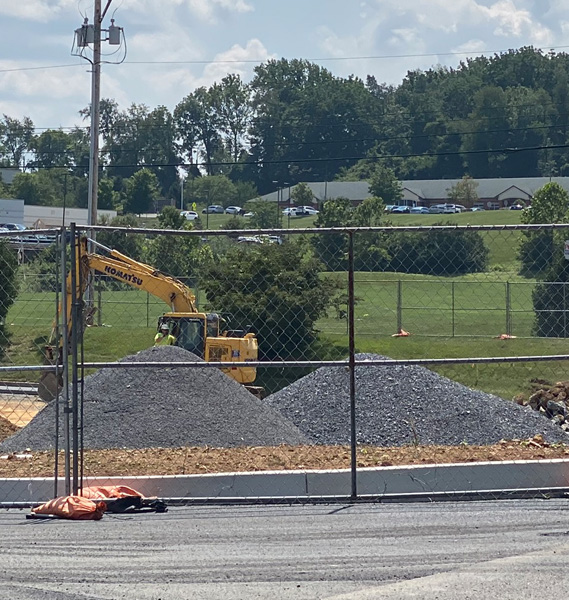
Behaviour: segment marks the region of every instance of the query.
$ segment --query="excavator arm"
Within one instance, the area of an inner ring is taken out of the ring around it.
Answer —
[[[183,312],[194,313],[198,312],[195,303],[195,297],[191,290],[180,281],[161,272],[150,266],[132,259],[113,249],[108,248],[94,241],[89,242],[106,251],[107,255],[96,254],[87,252],[87,244],[89,240],[85,238],[81,241],[84,245],[81,254],[81,262],[82,280],[86,281],[85,277],[91,269],[105,275],[109,276],[130,286],[147,292],[161,299],[171,308],[172,312]]]
[[[59,316],[67,325],[67,338],[71,339],[71,331],[73,301],[81,301],[87,288],[91,271],[97,272],[158,297],[170,307],[171,312],[164,315],[163,320],[176,322],[176,328],[180,329],[182,323],[202,322],[204,331],[197,354],[202,356],[207,361],[219,361],[228,363],[228,367],[223,369],[229,375],[240,383],[249,384],[254,382],[256,375],[256,367],[230,367],[231,362],[250,361],[258,360],[258,345],[254,334],[243,332],[240,336],[219,334],[219,317],[216,313],[207,314],[199,312],[196,306],[194,293],[182,282],[159,271],[148,265],[132,259],[115,250],[84,237],[78,241],[76,286],[70,273],[66,280],[65,316],[60,303]],[[42,376],[38,389],[40,397],[47,401],[53,399],[57,394],[61,384],[52,373],[46,372]],[[60,346],[55,353],[53,345],[46,347],[46,359],[51,363],[61,360],[63,340],[60,339]],[[90,251],[92,245],[106,254],[100,254]],[[179,341],[181,346],[190,349],[184,342],[185,338]],[[52,345],[56,333],[55,326],[52,335]]]

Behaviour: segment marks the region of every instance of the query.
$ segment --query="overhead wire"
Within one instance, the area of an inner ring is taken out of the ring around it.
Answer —
[[[468,56],[476,54],[476,58],[489,54],[495,55],[506,54],[513,49],[502,49],[500,50],[477,50],[467,51],[419,53],[355,56],[335,57],[331,56],[325,57],[311,57],[300,59],[311,62],[326,62],[374,60],[386,60],[406,58],[424,58],[442,56]],[[133,65],[137,65],[194,64],[198,65],[209,64],[262,64],[271,60],[264,57],[264,59],[213,59],[191,60],[169,61],[126,61],[122,64]],[[72,67],[79,66],[74,64],[68,64],[64,65],[49,65],[33,67],[24,67],[12,69],[0,69],[0,73],[15,71],[23,71],[35,69],[43,69]],[[549,46],[549,52],[557,50],[563,50],[569,48],[569,45]],[[534,48],[536,51],[543,51],[538,48]],[[108,0],[109,5],[113,0]],[[289,58],[289,61],[297,59]]]

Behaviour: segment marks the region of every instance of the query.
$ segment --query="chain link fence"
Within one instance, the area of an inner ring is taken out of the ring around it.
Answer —
[[[436,227],[251,231],[183,231],[97,227],[56,232],[0,233],[0,504],[30,503],[95,483],[128,483],[145,493],[190,501],[384,499],[400,496],[457,497],[565,492],[566,399],[569,395],[567,308],[569,271],[563,226]]]

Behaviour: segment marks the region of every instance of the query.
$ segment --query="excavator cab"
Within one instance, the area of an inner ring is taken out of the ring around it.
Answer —
[[[226,321],[216,313],[166,313],[160,318],[158,328],[164,322],[168,323],[170,332],[176,339],[176,345],[193,353],[208,362],[227,362],[225,363],[256,361],[258,356],[258,341],[255,334],[242,331],[220,331]],[[237,367],[229,366],[221,370],[240,383],[245,384],[249,390],[256,394],[257,389],[249,386],[256,380],[256,367]]]
[[[193,353],[203,359],[205,358],[205,319],[198,316],[180,316],[166,315],[160,318],[158,328],[164,323],[167,323],[171,334],[175,337],[177,346],[181,347]]]

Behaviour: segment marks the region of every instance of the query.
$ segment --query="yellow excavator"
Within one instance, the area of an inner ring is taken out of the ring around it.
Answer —
[[[254,333],[238,330],[225,330],[225,320],[216,313],[206,313],[198,311],[193,291],[180,281],[157,270],[151,266],[132,259],[116,250],[107,247],[93,240],[84,237],[79,240],[77,271],[78,290],[73,289],[71,273],[67,276],[66,289],[66,312],[64,316],[60,303],[59,318],[65,318],[68,325],[68,338],[71,334],[72,298],[82,298],[87,288],[91,271],[97,272],[149,293],[163,300],[172,309],[159,317],[158,330],[166,323],[170,333],[175,339],[175,345],[190,351],[206,361],[226,363],[256,361],[258,357],[258,341]],[[221,370],[258,396],[262,396],[262,388],[253,386],[256,376],[256,367],[233,367],[229,364]],[[38,388],[38,394],[45,401],[53,400],[61,386],[54,373],[45,372],[42,376]],[[51,345],[46,347],[47,362],[53,364],[61,359],[63,348],[63,339],[56,350],[53,345],[54,328]],[[105,254],[94,253],[93,248],[101,249]]]

